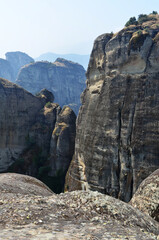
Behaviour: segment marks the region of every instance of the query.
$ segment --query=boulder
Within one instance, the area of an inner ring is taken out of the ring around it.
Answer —
[[[153,240],[157,239],[158,232],[158,223],[149,216],[132,207],[132,206],[121,201],[97,192],[89,191],[76,191],[69,193],[60,194],[60,195],[53,194],[49,196],[40,196],[20,193],[21,191],[21,187],[18,194],[18,189],[16,189],[16,193],[10,192],[1,192],[0,197],[0,240],[6,240],[19,239],[19,237],[24,240],[32,239],[36,240],[43,239],[78,239],[82,240],[89,239],[130,239]],[[17,185],[28,186],[28,183],[21,182]],[[26,193],[30,191],[27,187],[26,189]],[[40,187],[35,185],[38,189]],[[14,183],[10,185],[14,186]]]
[[[159,169],[158,169],[155,171],[142,182],[139,186],[132,199],[131,198],[130,204],[136,208],[137,208],[142,212],[146,213],[157,221],[159,222]]]
[[[29,195],[48,196],[52,195],[53,193],[46,185],[37,179],[33,177],[20,174],[12,173],[3,173],[1,174],[0,175],[0,193],[9,193]]]

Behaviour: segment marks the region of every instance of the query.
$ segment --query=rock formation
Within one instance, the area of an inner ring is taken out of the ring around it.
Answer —
[[[154,172],[141,183],[138,189],[134,195],[130,202],[131,205],[138,208],[140,211],[145,213],[149,215],[159,222],[159,169],[158,169]]]
[[[60,161],[58,169],[65,173],[67,169],[73,154],[75,131],[75,118],[69,107],[66,108],[66,112],[63,109],[61,112],[61,107],[57,104],[51,102],[54,98],[51,92],[50,92],[45,89],[42,90],[37,97],[34,96],[20,87],[4,79],[0,79],[0,103],[1,107],[0,112],[0,131],[1,135],[0,142],[0,172],[10,171],[12,172],[16,172],[38,177],[47,182],[46,178],[50,170],[51,176],[55,176],[52,164],[49,160],[50,150],[53,155],[52,147],[50,148],[52,133],[56,131],[54,127],[61,123],[58,118],[63,120],[62,124],[65,124],[67,130],[59,132],[59,141],[57,144],[58,154],[62,153],[64,160],[64,165],[62,165],[62,160],[59,155],[55,160]],[[65,147],[65,140],[67,145],[70,147]],[[64,111],[65,116],[61,115]],[[55,179],[49,179],[50,182]]]
[[[76,116],[72,110],[67,106],[65,106],[58,115],[54,130],[53,130],[50,147],[50,155],[49,159],[51,171],[50,170],[49,175],[56,178],[59,185],[59,181],[61,186],[64,186],[65,180],[66,171],[68,170],[74,151],[75,139],[76,127],[75,122],[76,124]],[[60,185],[59,188],[61,188]]]
[[[159,15],[154,15],[156,20],[152,20],[144,22],[140,25],[132,25],[123,29],[115,34],[104,34],[100,36],[95,40],[87,72],[87,87],[82,95],[82,106],[77,121],[75,152],[75,156],[72,162],[68,173],[66,186],[69,190],[80,189],[87,189],[96,190],[119,198],[125,201],[129,201],[141,182],[156,169],[159,167],[159,82]]]
[[[14,73],[12,68],[9,62],[10,61],[8,61],[4,59],[0,58],[0,77],[7,79],[10,81],[13,81],[14,79]]]
[[[153,240],[157,239],[158,232],[158,223],[149,216],[140,212],[140,211],[121,201],[97,192],[86,191],[77,191],[58,195],[54,194],[48,196],[48,192],[41,197],[37,191],[34,195],[30,194],[30,185],[28,179],[26,184],[24,175],[19,177],[20,182],[15,181],[15,189],[14,186],[14,182],[10,183],[12,187],[11,191],[0,190],[0,240],[6,240],[21,239],[25,240],[32,239],[37,240],[42,239],[46,239],[50,240],[55,239],[78,239],[82,240],[91,239],[130,239]],[[40,188],[36,183],[36,179],[30,179],[32,189]],[[3,181],[0,176],[0,185],[5,183]],[[26,192],[21,192],[21,188],[25,188]],[[9,180],[6,187],[9,187]],[[17,184],[21,186],[19,190]]]
[[[43,183],[37,179],[32,177],[20,174],[12,173],[2,173],[4,174],[0,174],[0,192],[11,193],[15,194],[34,195],[45,196],[49,196],[53,194],[53,192]]]
[[[63,58],[73,62],[79,63],[81,65],[86,69],[87,69],[90,56],[91,55],[87,55],[73,54],[58,54],[50,52],[42,54],[34,60],[39,61],[46,61],[53,62],[58,58]]]
[[[6,58],[6,60],[10,63],[13,73],[13,79],[8,79],[7,76],[1,76],[0,74],[0,77],[3,77],[9,80],[12,80],[14,83],[17,77],[17,75],[21,67],[23,67],[23,66],[32,62],[34,62],[34,59],[29,56],[25,53],[18,51],[15,52],[8,52],[5,54]]]
[[[36,62],[23,67],[20,71],[18,75],[16,83],[24,88],[34,94],[38,93],[41,89],[45,88],[52,92],[55,98],[55,102],[57,102],[60,106],[69,105],[77,115],[80,105],[80,96],[85,87],[85,72],[84,68],[80,65],[63,59],[58,58],[54,63],[46,62]]]

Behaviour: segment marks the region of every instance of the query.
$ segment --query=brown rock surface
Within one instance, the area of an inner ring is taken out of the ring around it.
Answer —
[[[140,211],[145,213],[149,215],[159,222],[159,169],[158,169],[154,172],[141,183],[138,189],[134,195],[130,202],[130,204],[136,208],[138,208]]]
[[[33,240],[60,239],[77,239],[81,240],[100,239],[109,239],[113,240],[126,239],[132,240],[136,239],[147,240],[157,239],[158,231],[158,223],[154,221],[151,217],[142,213],[128,204],[121,201],[97,192],[86,191],[78,191],[57,195],[54,194],[50,196],[37,196],[20,194],[18,191],[15,193],[9,193],[1,191],[0,196],[0,239],[5,240],[11,240],[15,239],[22,240],[35,239]]]
[[[32,195],[49,196],[53,194],[53,193],[46,185],[37,179],[32,177],[20,174],[12,173],[2,173],[4,174],[0,174],[0,193],[11,193],[18,194],[16,193],[27,195]]]
[[[130,26],[123,29],[114,35],[110,34],[104,34],[100,36],[95,40],[87,72],[87,87],[82,95],[82,106],[79,113],[77,121],[75,152],[75,156],[68,173],[67,184],[69,190],[82,189],[87,189],[96,190],[116,197],[125,201],[129,201],[141,182],[156,169],[159,167],[159,82],[159,70],[158,66],[159,62],[158,54],[159,50],[159,40],[158,36],[159,30],[159,16],[155,15],[156,20],[147,22],[137,26]]]

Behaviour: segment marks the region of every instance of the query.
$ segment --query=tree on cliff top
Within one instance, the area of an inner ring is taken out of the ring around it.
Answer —
[[[127,22],[125,25],[127,27],[130,25],[137,25],[138,23],[135,17],[131,17]]]

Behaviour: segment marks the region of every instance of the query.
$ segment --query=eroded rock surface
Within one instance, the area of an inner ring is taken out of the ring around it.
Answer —
[[[66,174],[66,169],[68,170],[69,165],[71,160],[74,153],[75,138],[76,130],[76,124],[75,126],[76,120],[76,116],[72,110],[67,106],[65,106],[61,111],[58,116],[52,135],[50,149],[50,156],[49,160],[51,165],[51,170],[50,175],[55,176],[57,175],[60,170]]]
[[[0,239],[10,240],[16,238],[23,240],[34,239],[34,240],[45,239],[66,239],[77,239],[81,240],[92,239],[130,239],[128,240],[139,239],[146,240],[157,239],[158,231],[158,223],[150,217],[142,213],[128,204],[121,201],[97,192],[86,191],[78,191],[57,195],[54,194],[46,197],[20,194],[18,191],[15,193],[9,193],[0,191]]]
[[[82,189],[90,189],[99,191],[116,197],[125,201],[129,201],[141,182],[156,169],[159,167],[159,82],[159,70],[158,66],[159,62],[158,54],[159,50],[159,16],[155,15],[156,20],[144,22],[142,25],[137,26],[133,25],[125,28],[115,34],[104,34],[98,37],[95,41],[91,56],[87,73],[87,87],[82,95],[82,106],[77,121],[75,152],[75,156],[69,170],[67,177],[67,185],[69,190]]]
[[[11,193],[18,194],[16,193],[27,195],[34,195],[45,196],[49,196],[53,194],[53,192],[43,183],[37,179],[32,177],[20,174],[12,173],[2,173],[4,174],[0,174],[0,193],[3,192],[7,193]]]
[[[60,106],[69,105],[77,115],[80,105],[81,105],[80,100],[80,96],[85,87],[85,72],[84,68],[80,65],[67,60],[58,58],[54,63],[46,62],[36,62],[23,67],[20,71],[18,75],[16,83],[21,86],[25,89],[34,94],[38,93],[41,89],[45,88],[52,92],[55,98],[55,102],[57,102]]]
[[[47,176],[50,171],[52,176],[56,175],[57,171],[58,170],[63,172],[62,184],[64,185],[63,179],[70,163],[74,151],[75,131],[75,123],[76,117],[72,110],[68,107],[65,107],[61,112],[61,107],[57,104],[51,102],[54,98],[51,92],[44,89],[40,92],[38,96],[36,97],[22,88],[4,79],[0,79],[0,131],[1,135],[0,142],[0,172],[4,172],[8,171],[26,174],[37,177],[48,184],[53,184],[55,179],[51,179]],[[53,153],[52,147],[50,147],[52,140],[52,134],[58,129],[54,129],[61,124],[62,130],[58,133],[57,141],[56,154]],[[54,164],[58,166],[57,170],[52,163],[52,158],[48,159],[52,154],[57,155],[54,159]],[[60,181],[61,177],[60,175],[58,179]],[[63,190],[61,186],[59,191]]]
[[[134,195],[130,202],[130,204],[136,208],[138,208],[140,211],[145,213],[149,215],[159,222],[159,169],[158,169],[154,172],[141,183],[138,189]]]

